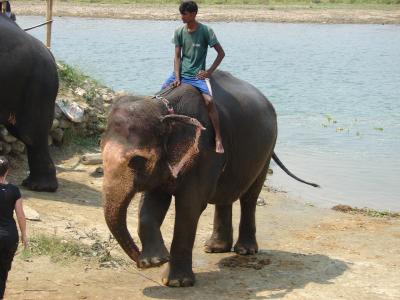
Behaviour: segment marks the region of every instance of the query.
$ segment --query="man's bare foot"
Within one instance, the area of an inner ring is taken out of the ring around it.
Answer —
[[[222,144],[220,140],[216,140],[216,147],[215,149],[216,153],[220,153],[220,154],[224,153],[224,149]]]

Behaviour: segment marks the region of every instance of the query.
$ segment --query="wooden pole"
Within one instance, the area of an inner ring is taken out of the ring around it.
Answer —
[[[51,38],[52,20],[53,4],[53,0],[47,0],[47,9],[46,18],[46,22],[48,22],[46,28],[47,26],[46,35],[46,44],[47,48],[50,48],[51,46]]]

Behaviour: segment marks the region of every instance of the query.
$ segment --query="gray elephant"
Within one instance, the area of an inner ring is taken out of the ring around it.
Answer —
[[[30,174],[23,182],[24,186],[34,190],[47,191],[55,191],[58,186],[55,167],[49,153],[48,144],[48,133],[53,121],[55,100],[58,92],[58,76],[55,61],[49,50],[38,40],[23,31],[17,24],[7,17],[0,13],[0,123],[4,124],[10,133],[26,144]]]
[[[277,123],[275,109],[263,94],[247,82],[240,80],[225,72],[216,71],[211,78],[214,98],[220,115],[221,129],[225,154],[215,153],[214,134],[199,92],[187,84],[172,90],[164,99],[124,96],[117,100],[111,110],[106,131],[102,139],[102,151],[104,167],[104,177],[103,188],[105,219],[110,230],[125,252],[142,268],[156,266],[169,262],[162,279],[164,284],[170,286],[192,286],[195,279],[192,269],[192,252],[198,220],[208,203],[215,204],[214,227],[212,234],[205,246],[205,252],[230,252],[233,244],[232,227],[232,204],[240,198],[241,214],[238,239],[233,250],[239,254],[253,254],[258,251],[255,222],[256,201],[264,183],[271,158],[284,168],[273,152],[277,136]],[[138,232],[143,248],[141,253],[127,230],[126,220],[127,208],[136,192],[143,192],[139,208]],[[175,196],[176,217],[172,245],[169,253],[164,244],[160,228],[170,204],[172,196]]]

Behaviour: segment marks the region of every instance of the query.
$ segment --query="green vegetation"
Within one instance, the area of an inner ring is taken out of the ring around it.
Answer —
[[[80,70],[67,64],[62,61],[58,61],[57,66],[60,83],[60,90],[62,91],[67,89],[76,90],[77,88],[86,87],[86,92],[83,96],[85,100],[91,101],[96,92],[96,89],[102,86],[100,82],[86,75]]]
[[[63,143],[67,145],[77,146],[83,150],[91,150],[99,147],[100,133],[106,125],[105,109],[104,104],[104,99],[105,94],[111,97],[113,92],[104,86],[98,81],[93,79],[85,74],[77,68],[71,66],[61,61],[57,61],[57,67],[59,76],[60,88],[59,96],[62,98],[71,99],[77,102],[85,102],[91,109],[92,116],[89,118],[96,118],[84,128],[79,125],[64,129]],[[86,126],[84,123],[81,124]]]
[[[58,73],[61,85],[61,89],[68,88],[76,88],[83,84],[84,82],[88,77],[89,76],[84,75],[81,71],[68,65],[61,61],[60,60],[57,64]]]
[[[386,211],[380,211],[368,208],[361,208],[353,207],[346,205],[337,205],[333,207],[332,208],[332,209],[338,211],[346,213],[357,214],[361,214],[366,216],[375,217],[381,217],[379,218],[385,217],[396,218],[400,218],[400,213],[393,212],[385,210]]]
[[[114,265],[125,265],[125,260],[112,257],[110,253],[111,244],[108,242],[101,242],[97,240],[90,246],[76,241],[62,239],[54,235],[50,236],[41,234],[30,238],[28,248],[23,250],[21,253],[21,259],[28,260],[34,257],[41,256],[49,256],[52,262],[64,264],[76,260],[80,258],[89,259],[100,264],[110,262]]]
[[[84,136],[80,135],[76,132],[77,130],[72,128],[68,128],[64,130],[64,137],[63,141],[65,145],[68,145],[77,146],[77,148],[84,152],[94,150],[99,148],[100,138],[101,140],[101,135],[97,133],[89,136]]]

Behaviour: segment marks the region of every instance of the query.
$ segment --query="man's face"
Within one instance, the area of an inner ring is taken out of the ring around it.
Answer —
[[[196,12],[190,12],[184,11],[186,12],[181,13],[181,18],[183,22],[184,23],[189,23],[194,21],[196,16]]]

